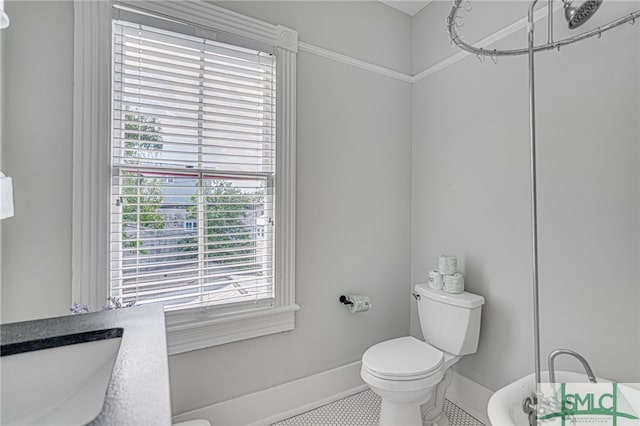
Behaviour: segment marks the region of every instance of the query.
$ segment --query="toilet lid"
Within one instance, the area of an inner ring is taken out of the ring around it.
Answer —
[[[388,377],[422,377],[427,376],[432,372],[439,369],[443,362],[444,357],[442,352],[428,344],[410,336],[390,340],[374,345],[365,352],[362,359],[363,365],[373,374]]]

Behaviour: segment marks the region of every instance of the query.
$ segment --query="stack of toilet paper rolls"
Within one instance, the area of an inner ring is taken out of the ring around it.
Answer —
[[[438,270],[434,270],[428,271],[428,285],[432,288],[437,289],[441,289],[449,293],[462,293],[464,290],[464,278],[463,274],[457,272],[457,260],[456,256],[448,255],[441,255],[438,260]]]

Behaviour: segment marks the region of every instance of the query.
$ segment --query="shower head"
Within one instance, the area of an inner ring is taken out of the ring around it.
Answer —
[[[600,6],[603,0],[588,0],[583,2],[578,6],[572,6],[573,2],[569,0],[564,0],[565,15],[566,21],[567,19],[569,29],[574,29],[578,27],[588,20],[597,10]]]

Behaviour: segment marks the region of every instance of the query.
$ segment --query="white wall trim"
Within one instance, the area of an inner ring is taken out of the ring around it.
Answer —
[[[167,345],[168,354],[172,355],[227,343],[295,329],[295,313],[300,307],[295,304],[275,308],[267,308],[246,312],[236,313],[231,316],[220,316],[212,318],[199,318],[197,314],[186,312],[166,312]],[[185,316],[191,316],[190,320],[186,321],[179,319]]]
[[[489,399],[493,393],[492,391],[471,379],[458,373],[455,369],[452,382],[448,388],[445,397],[471,415],[487,425],[490,425],[487,413],[487,407]]]
[[[288,32],[286,36],[279,32],[278,37],[295,37],[296,51],[282,46],[276,47],[276,68],[278,79],[276,96],[277,100],[276,131],[277,138],[276,161],[276,232],[275,239],[276,251],[275,290],[277,295],[275,308],[292,307],[299,308],[295,303],[296,224],[296,185],[297,180],[296,153],[297,113],[297,33],[294,31]]]
[[[472,53],[460,50],[460,51],[442,60],[422,71],[414,75],[406,74],[351,57],[307,43],[299,41],[299,50],[309,53],[375,73],[409,83],[416,83],[468,57]],[[485,46],[486,50],[490,52],[489,46],[505,38],[526,27],[528,20],[526,16],[513,23],[493,33],[487,37],[475,43],[476,46]],[[534,12],[534,22],[546,17],[548,10],[546,6]],[[560,2],[554,5],[554,11],[561,9],[563,7]]]
[[[271,424],[319,407],[362,391],[368,388],[360,377],[361,361],[350,364],[309,376],[261,391],[242,396],[203,408],[176,415],[173,419],[174,423],[196,419],[206,419],[214,426],[241,425],[249,425],[254,426]]]
[[[264,426],[279,422],[284,420],[304,413],[332,403],[369,389],[368,385],[364,383],[356,387],[334,393],[329,396],[323,398],[276,414],[270,417],[251,423],[246,426]]]
[[[298,35],[296,31],[279,25],[274,25],[209,3],[198,1],[181,1],[183,2],[148,0],[116,0],[113,4],[129,6],[136,11],[143,11],[172,20],[180,21],[193,25],[197,25],[207,28],[264,43],[293,52],[298,52]]]
[[[352,66],[388,77],[409,83],[413,83],[413,77],[409,75],[351,57],[304,42],[299,42],[299,50],[306,52]]]
[[[104,304],[108,293],[108,249],[109,197],[102,196],[109,193],[109,170],[108,166],[109,150],[111,56],[104,53],[110,52],[111,32],[110,18],[111,14],[111,3],[76,0],[74,4],[74,68],[72,206],[72,302],[91,305],[97,310]]]

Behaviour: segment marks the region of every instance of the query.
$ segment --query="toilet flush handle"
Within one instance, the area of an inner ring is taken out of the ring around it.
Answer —
[[[418,301],[422,298],[421,297],[418,293],[414,292],[412,292],[412,296]]]

